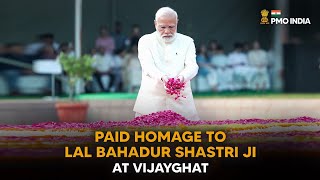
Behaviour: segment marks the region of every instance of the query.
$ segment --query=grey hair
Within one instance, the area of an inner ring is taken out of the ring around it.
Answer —
[[[156,12],[155,17],[155,21],[157,21],[159,17],[166,16],[170,16],[174,15],[175,16],[177,21],[178,21],[178,16],[176,11],[169,7],[163,7],[161,8]]]

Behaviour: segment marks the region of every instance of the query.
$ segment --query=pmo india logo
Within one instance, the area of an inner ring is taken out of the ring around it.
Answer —
[[[269,24],[269,20],[268,17],[269,11],[265,9],[264,9],[260,12],[262,17],[260,23],[261,24]]]
[[[269,11],[265,9],[264,9],[260,11],[261,17],[260,24],[303,24],[311,24],[310,18],[293,18],[281,17],[281,10],[271,10],[271,15],[270,22],[268,18]]]

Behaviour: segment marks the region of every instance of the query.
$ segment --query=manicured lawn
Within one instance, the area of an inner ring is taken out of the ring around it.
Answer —
[[[281,98],[297,98],[316,99],[320,98],[320,93],[292,93],[270,92],[252,92],[245,91],[241,92],[225,92],[215,93],[211,92],[197,93],[195,91],[194,96],[196,98]],[[137,95],[137,93],[94,93],[90,94],[82,94],[77,96],[77,99],[84,100],[88,100],[88,99],[92,100],[113,99],[136,99]],[[0,96],[0,100],[7,100],[14,99],[12,100],[27,99],[43,99],[46,97],[39,95],[33,95],[29,96],[26,95],[22,96]],[[62,96],[59,98],[63,99],[67,98],[67,96]],[[47,98],[50,96],[46,96]]]
[[[306,98],[311,99],[320,98],[320,93],[287,93],[267,92],[229,92],[215,93],[209,92],[211,93],[194,93],[194,97],[197,98]],[[103,93],[99,94],[84,94],[77,97],[80,99],[134,99],[138,96],[137,95],[136,93]]]

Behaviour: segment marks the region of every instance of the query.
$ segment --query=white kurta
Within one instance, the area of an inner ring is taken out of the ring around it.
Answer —
[[[258,90],[255,88],[260,88],[264,87],[265,89],[269,89],[270,87],[270,83],[268,71],[267,67],[268,65],[268,61],[267,52],[261,49],[259,50],[253,50],[249,51],[248,56],[248,61],[249,65],[253,70],[252,77],[249,85],[251,89]]]
[[[196,53],[193,39],[185,35],[177,33],[174,41],[169,44],[165,44],[155,32],[154,33],[145,35],[140,38],[138,45],[138,55],[142,69],[142,79],[141,84],[136,102],[134,106],[133,111],[144,115],[160,111],[171,110],[180,114],[190,120],[200,120],[194,102],[191,88],[190,81],[198,72],[198,66],[196,62]],[[182,98],[174,99],[175,96],[166,94],[165,87],[160,77],[167,75],[170,77],[177,77],[178,75],[182,75],[186,82],[185,90],[181,93],[187,98]]]

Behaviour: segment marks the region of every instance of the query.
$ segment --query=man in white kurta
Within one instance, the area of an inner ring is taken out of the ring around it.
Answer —
[[[198,71],[198,66],[196,62],[196,53],[193,39],[185,35],[176,32],[176,26],[178,21],[176,12],[170,8],[166,7],[159,9],[156,15],[155,22],[156,31],[150,34],[147,34],[140,38],[138,45],[138,56],[142,69],[142,81],[133,111],[137,112],[135,116],[148,114],[166,110],[171,110],[185,117],[190,120],[200,120],[194,102],[190,84],[190,80],[195,77]],[[181,94],[187,98],[181,97],[175,100],[175,96],[166,94],[165,84],[168,78],[178,78],[187,83]]]
[[[254,90],[266,90],[270,88],[270,81],[267,66],[268,68],[268,59],[267,52],[260,47],[260,43],[258,41],[254,41],[256,42],[253,42],[253,49],[249,51],[248,56],[248,62],[249,66],[253,69],[252,77],[250,82],[250,88]]]

